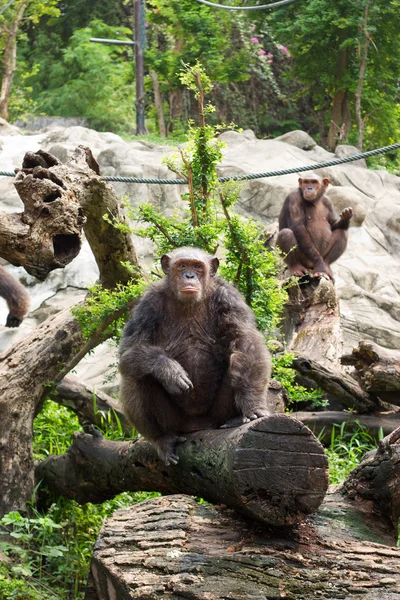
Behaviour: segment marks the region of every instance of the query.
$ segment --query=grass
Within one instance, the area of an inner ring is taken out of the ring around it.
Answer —
[[[359,463],[363,455],[377,446],[377,441],[362,424],[356,421],[356,426],[350,426],[346,423],[333,426],[329,446],[325,449],[328,459],[330,484],[338,484],[345,480],[348,475]],[[384,436],[381,429],[377,438],[380,439]]]
[[[96,505],[89,503],[82,506],[71,500],[59,498],[45,512],[38,511],[31,505],[28,516],[13,511],[0,520],[0,600],[83,600],[93,547],[103,520],[119,508],[128,506],[159,494],[138,492],[120,494],[112,500]],[[63,454],[71,444],[73,433],[81,430],[78,420],[72,412],[51,401],[47,401],[43,410],[34,421],[34,460],[41,460],[52,454]],[[109,438],[120,440],[123,433],[118,425],[110,425],[105,416],[103,433]]]
[[[159,494],[153,493],[124,493],[100,505],[86,504],[82,506],[71,500],[59,498],[45,511],[37,511],[32,504],[28,517],[17,512],[10,513],[0,520],[0,600],[83,600],[93,546],[103,521],[118,508],[128,506]],[[36,460],[42,460],[50,454],[63,454],[72,442],[72,434],[81,429],[77,418],[67,409],[47,400],[43,410],[34,421],[34,455]],[[334,426],[327,451],[331,483],[340,483],[358,463],[364,453],[376,446],[376,441],[360,423],[350,431],[346,424]],[[123,431],[117,426],[112,426],[104,419],[104,432],[110,439],[121,439]]]

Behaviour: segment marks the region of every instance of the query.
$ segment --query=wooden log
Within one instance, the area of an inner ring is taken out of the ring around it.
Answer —
[[[357,377],[360,382],[362,387],[370,393],[378,396],[396,405],[400,405],[400,396],[398,392],[400,391],[400,351],[384,348],[370,341],[360,341],[358,347],[353,349],[352,354],[343,356],[341,359],[342,364],[354,366]]]
[[[398,600],[400,596],[400,549],[385,545],[388,541],[385,536],[374,532],[352,505],[338,494],[331,493],[327,496],[318,513],[299,526],[277,531],[247,520],[224,508],[200,505],[188,496],[177,495],[152,499],[130,507],[118,510],[104,523],[95,546],[85,600],[123,600],[167,598],[173,600],[276,600],[280,598],[291,600],[361,600]]]
[[[293,361],[293,367],[303,376],[307,379],[313,382],[315,386],[320,387],[340,402],[343,407],[347,409],[354,409],[361,413],[370,412],[380,410],[385,410],[386,406],[375,396],[362,389],[356,380],[349,375],[337,370],[330,369],[316,361],[303,356],[300,356]]]
[[[318,278],[307,275],[298,280],[298,284],[288,287],[289,301],[285,309],[285,314],[283,322],[283,330],[287,344],[287,350],[296,354],[316,361],[323,366],[341,371],[340,359],[343,349],[343,342],[340,321],[339,304],[332,282],[324,277]]]
[[[369,433],[377,438],[381,430],[385,437],[395,430],[400,427],[400,412],[365,414],[358,414],[353,411],[296,411],[290,414],[306,425],[320,440],[323,444],[330,441],[332,430],[335,425],[340,426],[343,422],[348,425],[347,431],[352,431],[356,429],[359,424],[368,429]]]
[[[263,418],[234,429],[207,430],[187,435],[187,442],[178,446],[176,452],[180,459],[178,465],[167,467],[160,462],[151,444],[143,440],[132,442],[115,442],[104,439],[97,431],[92,434],[77,434],[74,443],[65,455],[48,458],[37,467],[36,476],[54,492],[74,499],[79,502],[101,502],[125,491],[157,491],[167,494],[184,492],[202,497],[209,501],[228,505],[255,519],[274,525],[286,525],[301,521],[305,516],[315,511],[323,500],[328,485],[326,456],[320,443],[306,426],[287,415],[281,414]]]

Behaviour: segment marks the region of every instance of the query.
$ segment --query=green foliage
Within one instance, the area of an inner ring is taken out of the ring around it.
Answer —
[[[399,91],[398,84],[400,68],[400,24],[398,18],[400,0],[335,0],[310,0],[274,11],[267,17],[272,29],[282,42],[286,43],[294,59],[289,78],[296,78],[303,84],[302,93],[310,96],[315,110],[320,112],[320,118],[325,113],[325,124],[327,128],[330,124],[333,99],[339,93],[346,92],[353,115],[353,129],[349,137],[350,144],[357,141],[357,124],[354,119],[355,99],[366,31],[371,40],[362,94],[362,114],[366,127],[364,134],[365,144],[369,148],[387,144],[400,135],[400,130],[395,108],[399,101]],[[364,21],[365,9],[368,4],[370,10],[366,27]]]
[[[102,130],[110,130],[118,132],[129,132],[134,126],[134,94],[132,50],[126,47],[90,42],[91,37],[131,40],[133,35],[130,29],[122,27],[111,27],[98,20],[90,23],[88,27],[76,30],[71,37],[67,48],[62,51],[62,60],[47,64],[46,89],[37,94],[38,109],[46,114],[57,116],[82,117],[89,119],[93,127]],[[36,87],[43,72],[27,80]]]
[[[144,281],[135,279],[125,286],[118,285],[117,288],[112,290],[104,288],[98,284],[89,287],[90,296],[87,297],[83,305],[77,305],[72,309],[72,313],[77,319],[82,330],[83,336],[87,339],[96,332],[100,325],[108,318],[116,314],[117,318],[113,319],[108,328],[103,332],[105,337],[112,337],[117,340],[119,339],[123,326],[126,321],[130,303],[141,295],[143,291],[145,283]]]
[[[52,504],[45,513],[35,510],[31,505],[28,516],[24,516],[17,512],[10,513],[0,520],[0,550],[7,559],[0,564],[0,598],[7,600],[83,600],[84,593],[93,546],[104,519],[112,514],[115,510],[158,495],[157,493],[138,493],[122,493],[115,498],[100,505],[86,504],[82,506],[71,500],[57,498],[57,504]],[[34,458],[40,460],[52,454],[63,454],[71,444],[73,433],[80,429],[79,423],[71,411],[47,400],[43,410],[34,421]],[[121,439],[121,427],[107,427],[107,419],[104,419],[104,434],[111,439]]]
[[[315,408],[328,406],[328,402],[325,398],[325,394],[323,390],[319,388],[310,390],[295,382],[296,375],[296,371],[291,367],[294,356],[291,352],[286,354],[272,355],[272,376],[282,383],[288,393],[289,401],[288,411],[296,410],[299,403],[310,403]]]
[[[377,447],[377,440],[371,435],[366,427],[362,425],[356,419],[355,426],[349,425],[345,422],[340,425],[334,425],[331,433],[330,444],[326,451],[329,467],[330,483],[334,484],[341,483],[358,464],[365,453]],[[383,433],[381,429],[377,439],[383,439]]]
[[[212,85],[202,66],[197,63],[192,67],[187,67],[180,75],[181,80],[192,90],[196,90],[199,107],[201,125],[196,128],[191,124],[188,135],[189,141],[176,156],[165,161],[169,168],[188,181],[189,192],[183,196],[189,206],[184,219],[181,215],[167,217],[150,205],[141,205],[133,215],[146,225],[137,234],[152,238],[161,254],[169,251],[173,248],[187,245],[200,247],[213,254],[220,245],[224,247],[225,259],[220,273],[237,286],[255,312],[259,326],[263,330],[270,330],[278,324],[283,304],[287,296],[277,277],[280,267],[279,255],[266,249],[263,243],[261,224],[234,213],[232,208],[237,200],[241,186],[236,184],[219,185],[216,168],[222,157],[223,143],[215,137],[218,129],[205,123],[205,112],[204,98],[206,91],[211,92]]]

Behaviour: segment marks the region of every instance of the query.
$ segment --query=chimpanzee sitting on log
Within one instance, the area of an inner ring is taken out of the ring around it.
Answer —
[[[161,459],[167,464],[179,462],[174,452],[176,444],[186,441],[182,434],[210,428],[234,427],[271,413],[266,397],[271,366],[271,360],[262,335],[257,331],[254,316],[241,295],[233,286],[215,275],[219,264],[218,259],[196,248],[180,248],[161,258],[162,268],[166,276],[147,291],[136,306],[124,331],[120,349],[121,392],[120,397],[128,417],[143,436],[153,443]]]
[[[329,184],[329,179],[320,177],[313,173],[307,173],[303,178],[299,178],[299,187],[290,193],[283,205],[279,218],[279,232],[277,244],[285,254],[285,261],[289,268],[290,273],[297,276],[306,275],[311,269],[313,276],[320,276],[324,274],[334,281],[330,265],[340,257],[346,248],[347,242],[349,222],[353,214],[352,208],[345,208],[338,217],[332,204],[325,192]]]

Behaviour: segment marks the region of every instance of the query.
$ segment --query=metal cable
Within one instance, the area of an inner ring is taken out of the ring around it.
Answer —
[[[242,175],[236,175],[217,178],[220,182],[249,180],[291,174],[303,171],[308,171],[350,162],[364,158],[388,152],[400,148],[400,142],[391,145],[350,156],[336,159],[329,161],[296,167],[275,171]],[[187,184],[187,181],[183,179],[168,179],[146,178],[111,176],[103,176],[102,179],[107,181],[150,184],[168,184],[172,185],[183,184]],[[0,171],[0,176],[15,176],[15,172],[4,171]]]
[[[284,5],[285,5],[293,2],[297,0],[280,0],[280,1],[265,5],[259,5],[243,7],[244,6],[229,6],[213,3],[206,0],[197,0],[198,2],[214,8],[219,8],[227,10],[263,10],[271,8],[275,8]]]

